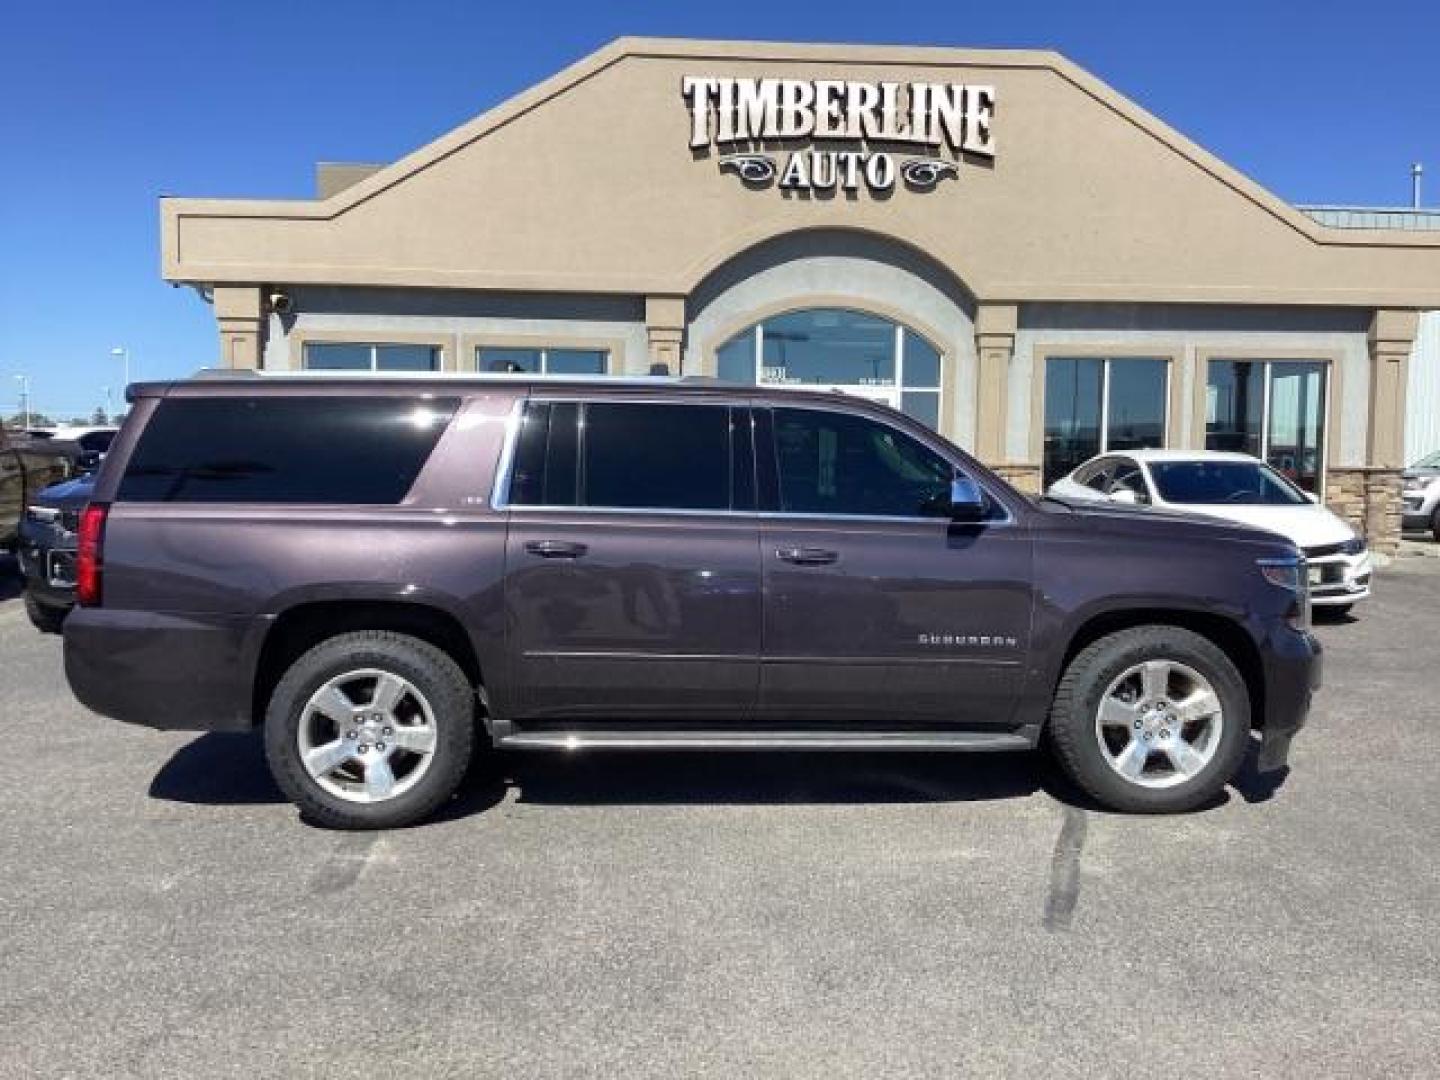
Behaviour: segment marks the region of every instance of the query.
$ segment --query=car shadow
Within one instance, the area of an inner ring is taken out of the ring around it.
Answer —
[[[739,752],[598,751],[580,754],[499,752],[479,755],[455,797],[419,827],[458,820],[484,812],[513,795],[522,803],[561,806],[713,805],[718,806],[955,803],[1029,797],[1041,791],[1064,805],[1103,814],[1111,813],[1073,785],[1045,753],[836,752],[781,751]],[[152,798],[172,802],[211,805],[279,804],[287,801],[270,777],[259,732],[203,734],[182,747],[157,771],[148,790]],[[1230,787],[1250,804],[1268,801],[1283,783],[1288,771],[1261,775],[1256,768],[1260,741],[1253,735],[1245,761]],[[1202,813],[1230,802],[1228,791],[1189,812]]]
[[[178,750],[155,775],[148,790],[150,797],[165,801],[210,805],[248,805],[286,802],[285,797],[272,780],[264,754],[262,737],[256,732],[214,732],[199,736]]]
[[[517,801],[548,805],[775,805],[958,802],[1024,797],[1046,789],[1064,802],[1076,799],[1042,755],[1025,753],[961,754],[907,752],[666,752],[601,751],[585,753],[480,753],[456,797],[429,820],[439,823],[481,813],[514,792]],[[211,805],[279,804],[286,799],[270,777],[259,732],[202,734],[178,749],[153,777],[148,792],[152,798],[172,802]]]
[[[1258,761],[1262,743],[1260,733],[1252,731],[1244,761],[1230,785],[1247,803],[1254,804],[1263,803],[1273,798],[1289,777],[1290,771],[1289,767],[1262,774],[1258,769]]]

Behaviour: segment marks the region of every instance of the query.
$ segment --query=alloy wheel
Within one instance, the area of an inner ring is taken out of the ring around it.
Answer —
[[[394,672],[367,668],[336,675],[317,689],[304,706],[296,734],[300,759],[310,778],[332,796],[358,803],[375,803],[393,799],[412,789],[428,771],[438,745],[434,714],[424,695],[409,681]]]
[[[1126,781],[1147,788],[1167,788],[1183,783],[1200,774],[1215,756],[1223,730],[1224,716],[1220,700],[1210,682],[1193,668],[1172,660],[1151,659],[1127,668],[1110,685],[1102,697],[1095,720],[1095,735],[1107,764]]]

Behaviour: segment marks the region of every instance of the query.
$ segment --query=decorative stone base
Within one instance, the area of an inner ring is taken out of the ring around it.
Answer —
[[[1019,463],[1008,463],[990,466],[994,472],[1022,492],[1033,495],[1041,494],[1041,466]]]
[[[1400,470],[1372,467],[1330,468],[1327,475],[1326,501],[1330,509],[1353,525],[1366,539],[1373,552],[1385,555],[1393,555],[1399,548],[1402,507]]]

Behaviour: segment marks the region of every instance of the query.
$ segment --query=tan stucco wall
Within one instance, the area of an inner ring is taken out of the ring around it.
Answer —
[[[323,202],[260,202],[163,200],[163,269],[172,281],[366,284],[686,294],[715,266],[762,239],[808,228],[852,228],[892,237],[937,257],[981,300],[1207,301],[1417,307],[1440,305],[1440,235],[1329,230],[1304,217],[1056,54],[629,40],[614,45],[424,149]],[[687,74],[983,82],[997,87],[994,164],[969,164],[928,194],[898,188],[888,197],[808,198],[749,188],[717,168],[713,151],[692,153],[680,79]]]

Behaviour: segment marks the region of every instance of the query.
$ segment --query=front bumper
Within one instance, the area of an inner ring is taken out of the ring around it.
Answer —
[[[1273,772],[1287,767],[1291,740],[1307,721],[1313,693],[1321,688],[1323,677],[1323,650],[1318,640],[1309,632],[1298,632],[1286,627],[1275,631],[1262,656],[1265,682],[1265,703],[1259,726],[1262,743],[1257,765],[1259,772]]]
[[[1310,601],[1313,606],[1346,605],[1370,597],[1373,565],[1369,551],[1356,555],[1334,554],[1306,560],[1310,578]]]
[[[26,519],[21,522],[17,542],[17,556],[27,592],[37,601],[50,607],[69,608],[75,603],[74,570],[76,538],[73,533],[57,527],[38,523]]]

